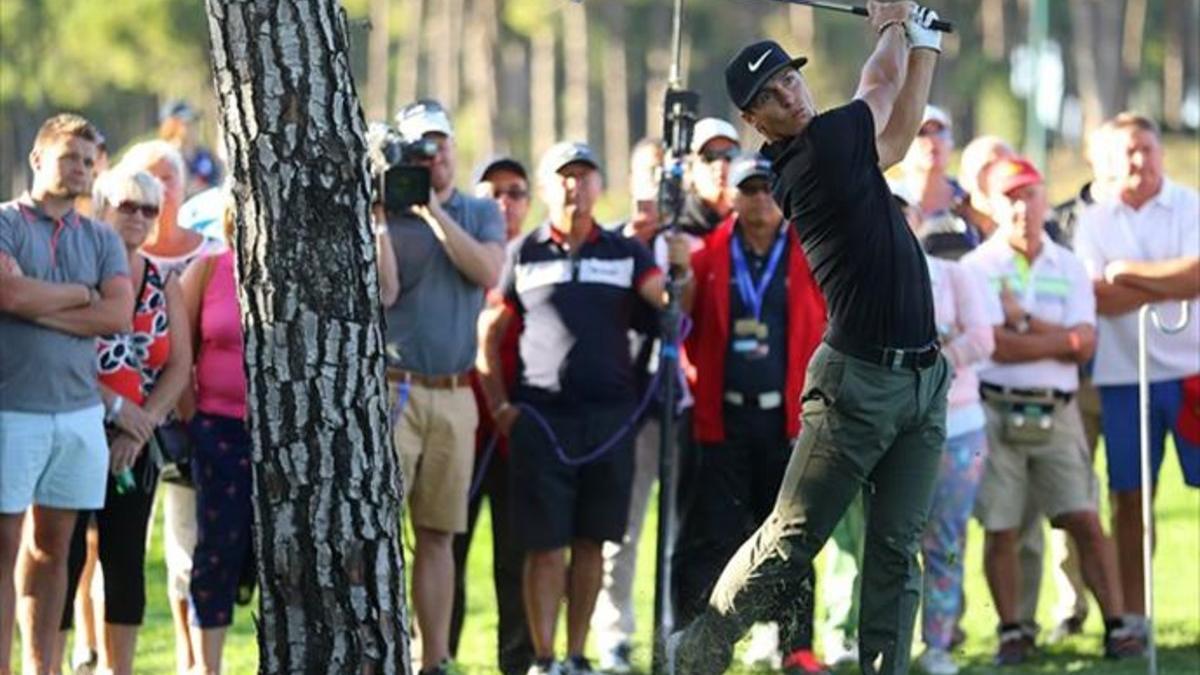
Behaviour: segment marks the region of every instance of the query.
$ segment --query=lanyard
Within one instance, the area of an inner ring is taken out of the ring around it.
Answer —
[[[753,283],[742,247],[739,243],[739,235],[731,237],[730,246],[736,281],[743,303],[752,311],[755,320],[761,320],[762,305],[766,290],[775,273],[786,243],[786,231],[781,227],[757,287]]]

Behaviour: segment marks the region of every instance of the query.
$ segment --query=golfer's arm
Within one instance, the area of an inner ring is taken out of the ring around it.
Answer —
[[[908,63],[908,46],[903,26],[895,22],[884,29],[873,52],[863,67],[857,92],[854,98],[863,100],[872,111],[877,140],[888,125],[905,80]]]
[[[911,49],[908,56],[907,73],[887,124],[877,141],[877,151],[881,169],[885,170],[897,163],[904,157],[913,141],[922,121],[939,52],[929,49]]]

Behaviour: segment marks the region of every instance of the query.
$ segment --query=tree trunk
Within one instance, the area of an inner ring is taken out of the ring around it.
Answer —
[[[1073,39],[1073,52],[1078,78],[1078,87],[1084,111],[1085,128],[1090,129],[1125,109],[1128,91],[1128,78],[1123,66],[1121,50],[1113,47],[1122,43],[1126,0],[1078,0],[1069,4],[1072,19]]]
[[[982,0],[979,13],[980,25],[982,36],[982,49],[984,54],[993,61],[999,61],[1003,59],[1006,53],[1004,0]]]
[[[672,3],[663,2],[655,5],[650,19],[653,25],[653,34],[662,36],[661,39],[646,46],[645,59],[645,122],[648,135],[657,136],[662,134],[663,126],[663,105],[669,77],[672,58],[671,48],[672,22]]]
[[[236,253],[248,389],[248,425],[253,442],[255,538],[261,588],[258,633],[261,673],[410,673],[403,563],[399,542],[402,486],[389,432],[381,315],[374,242],[368,223],[369,200],[363,118],[350,72],[345,17],[336,0],[207,0],[207,9],[217,94],[222,113],[237,210]]]
[[[390,46],[389,13],[390,0],[370,0],[370,32],[368,40],[366,108],[368,117],[373,120],[381,120],[386,118],[388,113],[388,103],[387,98],[389,79]]]
[[[587,5],[571,3],[562,8],[565,82],[564,103],[564,134],[568,139],[587,143],[589,136],[589,83]]]
[[[1128,0],[1124,22],[1124,36],[1122,42],[1122,60],[1125,72],[1131,76],[1136,76],[1141,68],[1147,9],[1147,0]]]
[[[496,0],[475,0],[470,22],[467,28],[467,44],[472,47],[463,51],[463,63],[471,98],[471,108],[475,114],[479,133],[476,156],[489,157],[494,151],[498,101],[497,86],[498,72],[496,54],[499,26]]]
[[[624,193],[628,187],[630,137],[627,68],[624,36],[627,32],[625,3],[611,2],[603,6],[607,17],[603,63],[604,141],[604,155],[608,178],[607,183],[615,192]]]
[[[406,0],[402,16],[407,17],[407,25],[400,53],[400,60],[397,68],[396,95],[399,107],[412,102],[416,99],[421,65],[421,48],[424,23],[424,0]]]
[[[539,26],[531,36],[530,80],[531,126],[531,138],[530,147],[532,161],[536,164],[544,151],[557,141],[556,88],[556,65],[555,44],[556,40],[553,25],[548,22]]]
[[[1182,126],[1182,110],[1184,98],[1186,63],[1185,54],[1186,34],[1188,30],[1187,9],[1183,2],[1169,2],[1166,7],[1165,38],[1163,72],[1163,117],[1166,128],[1177,129]]]

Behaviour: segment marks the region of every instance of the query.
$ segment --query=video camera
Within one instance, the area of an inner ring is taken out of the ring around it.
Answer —
[[[438,147],[435,141],[424,138],[406,142],[396,130],[386,124],[377,122],[370,124],[367,134],[368,152],[371,173],[372,203],[382,203],[386,212],[397,213],[409,210],[414,206],[427,204],[431,188],[429,167],[419,163],[428,161],[437,155]]]

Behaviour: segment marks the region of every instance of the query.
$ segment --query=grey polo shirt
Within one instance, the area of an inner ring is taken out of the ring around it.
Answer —
[[[396,255],[401,291],[396,303],[386,310],[388,365],[426,375],[443,375],[461,373],[471,368],[476,356],[477,334],[476,323],[484,301],[485,289],[468,280],[455,266],[427,223],[416,216],[388,217],[388,229]],[[504,244],[504,221],[495,201],[465,196],[456,190],[442,206],[467,233],[479,242]]]
[[[95,338],[84,338],[40,326],[9,314],[0,313],[0,410],[36,413],[64,413],[100,404]],[[19,199],[0,205],[0,251],[16,260],[24,276],[50,282],[82,284],[97,289],[104,282],[116,276],[129,276],[127,258],[122,241],[109,226],[82,216],[72,210],[60,220],[52,219],[35,206],[26,194]]]

